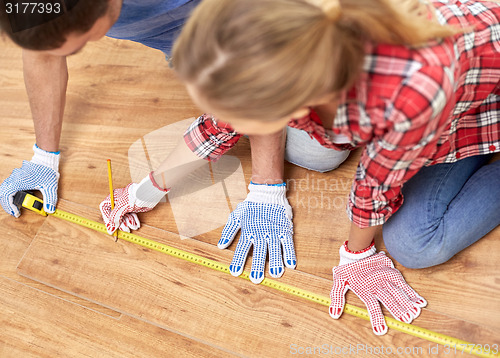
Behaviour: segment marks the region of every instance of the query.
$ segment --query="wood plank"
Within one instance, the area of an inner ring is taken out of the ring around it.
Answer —
[[[345,315],[339,322],[330,318],[325,307],[300,299],[217,272],[135,245],[124,242],[114,243],[110,237],[49,216],[18,268],[20,274],[117,310],[123,313],[178,332],[243,355],[260,356],[284,355],[289,353],[291,345],[306,347],[320,346],[327,343],[342,347],[355,343],[366,344],[372,347],[390,346],[396,349],[398,343],[413,347],[428,347],[428,342],[394,331],[382,337],[374,336],[368,322]],[[425,310],[417,321],[418,325],[460,338],[480,342],[497,342],[497,333],[483,327]],[[167,235],[164,231],[144,226],[140,231],[141,235],[229,264],[232,253],[190,238],[182,240],[176,235]],[[288,270],[281,281],[327,295],[331,281],[296,270]],[[60,208],[95,220],[100,215],[97,211],[63,201]],[[349,303],[359,303],[353,296],[349,294]]]
[[[45,218],[32,212],[24,212],[20,219],[15,219],[0,212],[0,225],[2,229],[0,237],[0,251],[2,255],[0,262],[0,333],[0,354],[1,358],[18,357],[52,357],[64,355],[66,357],[160,357],[164,356],[167,346],[169,352],[184,356],[197,357],[225,357],[229,355],[214,348],[132,318],[100,305],[18,275],[15,269]]]
[[[161,127],[200,114],[199,110],[191,102],[183,86],[168,68],[161,53],[130,42],[106,39],[88,45],[82,53],[69,59],[70,77],[66,115],[63,128],[60,197],[95,208],[107,194],[106,159],[112,158],[116,188],[131,182],[128,149],[136,140]],[[429,308],[443,316],[455,317],[460,320],[487,326],[499,335],[499,269],[491,252],[500,250],[500,227],[488,236],[447,263],[428,270],[408,270],[398,265],[405,277],[429,302]],[[314,173],[286,164],[286,177],[296,180],[307,179],[308,190],[290,190],[290,203],[294,206],[295,240],[300,270],[330,280],[331,267],[338,262],[338,246],[345,239],[349,223],[342,207],[356,164],[356,153],[340,169],[328,174]],[[0,176],[4,178],[25,159],[32,158],[31,148],[34,138],[31,116],[23,83],[20,50],[11,44],[3,42],[0,57],[2,65],[0,69],[0,122],[2,126],[0,152],[3,164],[0,168]],[[169,203],[164,203],[152,212],[140,215],[143,222],[164,230],[176,232],[177,226]],[[231,153],[241,161],[246,182],[250,179],[251,172],[248,141],[243,138]],[[222,228],[200,235],[196,239],[213,245],[217,243]],[[323,179],[333,186],[326,191],[332,201],[321,200]],[[376,245],[383,250],[382,237],[378,236]]]
[[[14,280],[37,289],[44,290],[50,294],[86,307],[101,313],[114,317],[119,317],[120,313],[78,298],[60,291],[24,278],[16,274],[16,267],[29,246],[37,231],[44,222],[44,217],[26,210],[18,220],[0,210],[0,225],[1,229],[0,242],[0,251],[2,255],[0,262],[0,276]],[[0,95],[0,125],[2,129],[0,136],[0,157],[2,161],[0,168],[0,176],[1,180],[9,176],[14,168],[20,167],[23,158],[28,160],[33,156],[32,147],[35,140],[32,120],[28,117],[20,117],[29,113],[26,94],[14,91],[6,97]],[[2,81],[9,91],[16,86],[14,78],[21,75],[21,71],[8,71]],[[8,101],[11,95],[15,95],[20,101]],[[13,56],[9,58],[14,61],[17,56]]]
[[[120,313],[65,293],[19,276],[16,272],[16,267],[30,244],[37,231],[43,223],[44,218],[32,212],[24,211],[20,219],[16,219],[0,210],[0,225],[1,229],[0,242],[0,251],[2,255],[0,262],[0,276],[14,280],[37,289],[44,290],[50,294],[86,307],[92,310],[114,317],[119,317]],[[0,136],[0,157],[2,161],[0,168],[0,176],[1,180],[9,176],[14,168],[21,166],[22,159],[28,160],[33,156],[32,147],[35,140],[32,119],[19,116],[28,113],[26,93],[19,95],[20,101],[7,102],[5,97],[0,96],[0,109],[2,113],[0,117],[0,125],[2,129]],[[9,71],[3,80],[9,91],[14,82],[13,78],[16,71]],[[13,56],[12,61],[17,57]],[[25,101],[21,105],[21,100]]]
[[[294,209],[294,238],[298,259],[298,269],[326,278],[331,277],[331,269],[338,261],[338,249],[347,236],[350,224],[345,213],[345,209],[352,179],[348,175],[354,175],[359,152],[354,152],[341,167],[332,173],[313,173],[300,168],[290,168],[289,177],[293,178],[288,196],[290,203]],[[500,334],[500,320],[497,313],[500,312],[500,268],[497,264],[497,258],[490,253],[500,251],[500,226],[475,244],[457,255],[448,262],[432,268],[416,270],[406,268],[395,261],[396,266],[412,286],[427,299],[433,311],[490,327]],[[381,232],[376,237],[378,251],[386,251]]]
[[[4,358],[27,357],[46,358],[61,357],[157,357],[174,356],[201,357],[227,357],[231,355],[214,348],[128,317],[120,320],[99,314],[7,278],[0,276],[0,324],[2,328],[0,335],[0,356]]]
[[[2,229],[2,235],[0,235],[0,252],[2,252],[2,258],[0,261],[0,277],[8,278],[35,289],[44,291],[52,296],[57,297],[75,304],[111,317],[118,318],[122,315],[113,310],[47,286],[20,276],[16,272],[16,268],[32,241],[45,218],[33,212],[25,212],[18,220],[4,213],[0,213],[0,226]]]
[[[500,321],[498,315],[500,311],[500,300],[498,295],[500,288],[500,271],[498,265],[498,258],[494,255],[500,248],[500,231],[498,228],[444,264],[426,269],[418,270],[407,269],[397,265],[405,277],[417,291],[422,293],[428,301],[430,309],[467,321],[473,322],[491,329],[500,337]]]

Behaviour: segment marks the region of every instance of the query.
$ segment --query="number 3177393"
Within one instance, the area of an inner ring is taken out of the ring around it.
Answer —
[[[14,3],[7,2],[5,3],[6,13],[9,14],[58,14],[62,12],[61,2],[55,1],[53,2],[12,2]]]

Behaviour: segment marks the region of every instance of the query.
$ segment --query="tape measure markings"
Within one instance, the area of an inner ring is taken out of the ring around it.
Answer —
[[[384,316],[388,327],[407,334],[436,343],[443,345],[448,346],[452,349],[458,346],[464,346],[463,352],[468,346],[474,346],[474,350],[466,352],[477,356],[487,358],[500,356],[499,354],[483,352],[478,346],[460,339],[442,334],[413,325],[398,321],[396,319]],[[131,243],[137,244],[150,249],[222,272],[229,273],[229,265],[172,247],[165,244],[130,233],[119,231],[118,238]],[[260,284],[325,306],[330,306],[330,300],[328,297],[316,294],[266,277]],[[55,213],[51,215],[82,226],[107,234],[105,225],[68,212],[56,209]],[[349,304],[345,304],[344,313],[366,320],[370,320],[367,310]],[[249,280],[249,276],[248,272],[244,271],[239,277]]]

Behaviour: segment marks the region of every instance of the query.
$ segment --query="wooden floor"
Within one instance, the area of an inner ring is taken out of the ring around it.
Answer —
[[[394,355],[405,348],[405,357],[432,357],[455,356],[445,352],[445,347],[392,330],[382,337],[373,336],[369,322],[346,315],[337,321],[330,318],[326,307],[125,242],[114,243],[109,237],[53,217],[45,218],[27,211],[17,220],[1,211],[0,221],[0,357],[165,357],[169,356],[218,357],[232,356],[277,357],[304,355],[308,352],[333,356],[385,356],[390,348]],[[115,187],[123,187],[171,148],[175,140],[169,137],[157,143],[145,168],[136,168],[137,153],[132,150],[141,142],[150,150],[154,131],[200,114],[167,65],[161,53],[129,42],[106,39],[88,46],[79,54],[69,59],[70,79],[61,146],[62,154],[59,208],[100,221],[98,205],[108,192],[106,158],[112,158]],[[407,280],[429,303],[415,325],[482,345],[500,345],[500,267],[497,262],[500,249],[500,227],[444,265],[423,270],[409,270],[396,263]],[[290,190],[289,199],[294,210],[295,242],[298,259],[297,271],[287,270],[280,281],[327,296],[331,285],[331,269],[338,261],[338,248],[345,239],[350,226],[344,208],[360,151],[354,153],[342,167],[330,174],[313,173],[290,165],[285,166]],[[229,197],[215,195],[208,200],[224,209],[208,211],[217,217],[217,227],[207,229],[199,203],[186,203],[172,196],[171,201],[162,203],[152,212],[140,215],[144,225],[139,234],[175,247],[226,263],[230,262],[235,245],[228,250],[218,250],[216,245],[228,212],[244,197],[251,167],[248,141],[244,138],[230,153],[233,172],[225,176],[240,184]],[[0,177],[3,181],[25,159],[31,159],[34,131],[23,81],[20,49],[6,42],[0,42],[0,159]],[[348,292],[348,303],[362,307],[360,300]],[[384,248],[380,233],[377,238],[378,249]],[[191,194],[202,201],[202,190]],[[219,172],[210,167],[212,177]],[[189,228],[197,229],[188,236]]]

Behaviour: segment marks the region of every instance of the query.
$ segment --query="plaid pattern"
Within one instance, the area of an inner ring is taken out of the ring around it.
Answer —
[[[430,44],[426,48],[412,49],[403,47],[382,45],[371,48],[367,53],[363,74],[357,85],[346,94],[335,120],[335,129],[350,138],[354,146],[367,145],[362,154],[350,195],[348,210],[349,218],[360,227],[365,227],[383,224],[404,203],[400,188],[424,166],[440,163],[450,163],[466,157],[487,154],[500,151],[500,5],[490,2],[442,0],[433,3],[440,23],[465,27],[474,25],[474,32]]]
[[[188,147],[199,157],[211,161],[216,161],[237,143],[241,135],[235,132],[229,124],[218,122],[216,118],[208,114],[203,114],[187,129],[184,135],[184,139]]]
[[[356,173],[347,208],[349,218],[360,228],[383,224],[404,203],[400,188],[424,166],[453,162],[466,157],[500,152],[500,4],[492,2],[442,0],[433,2],[438,20],[444,24],[474,28],[473,33],[463,34],[419,48],[388,45],[367,46],[364,68],[358,81],[350,90],[342,93],[333,127],[334,132],[348,137],[351,142],[345,146],[332,143],[315,114],[289,123],[291,127],[305,130],[323,146],[336,149],[347,149],[365,145]],[[218,131],[216,121],[203,116],[186,132],[186,143],[196,154],[211,160],[216,159],[235,144],[239,137],[228,125],[222,125]]]

